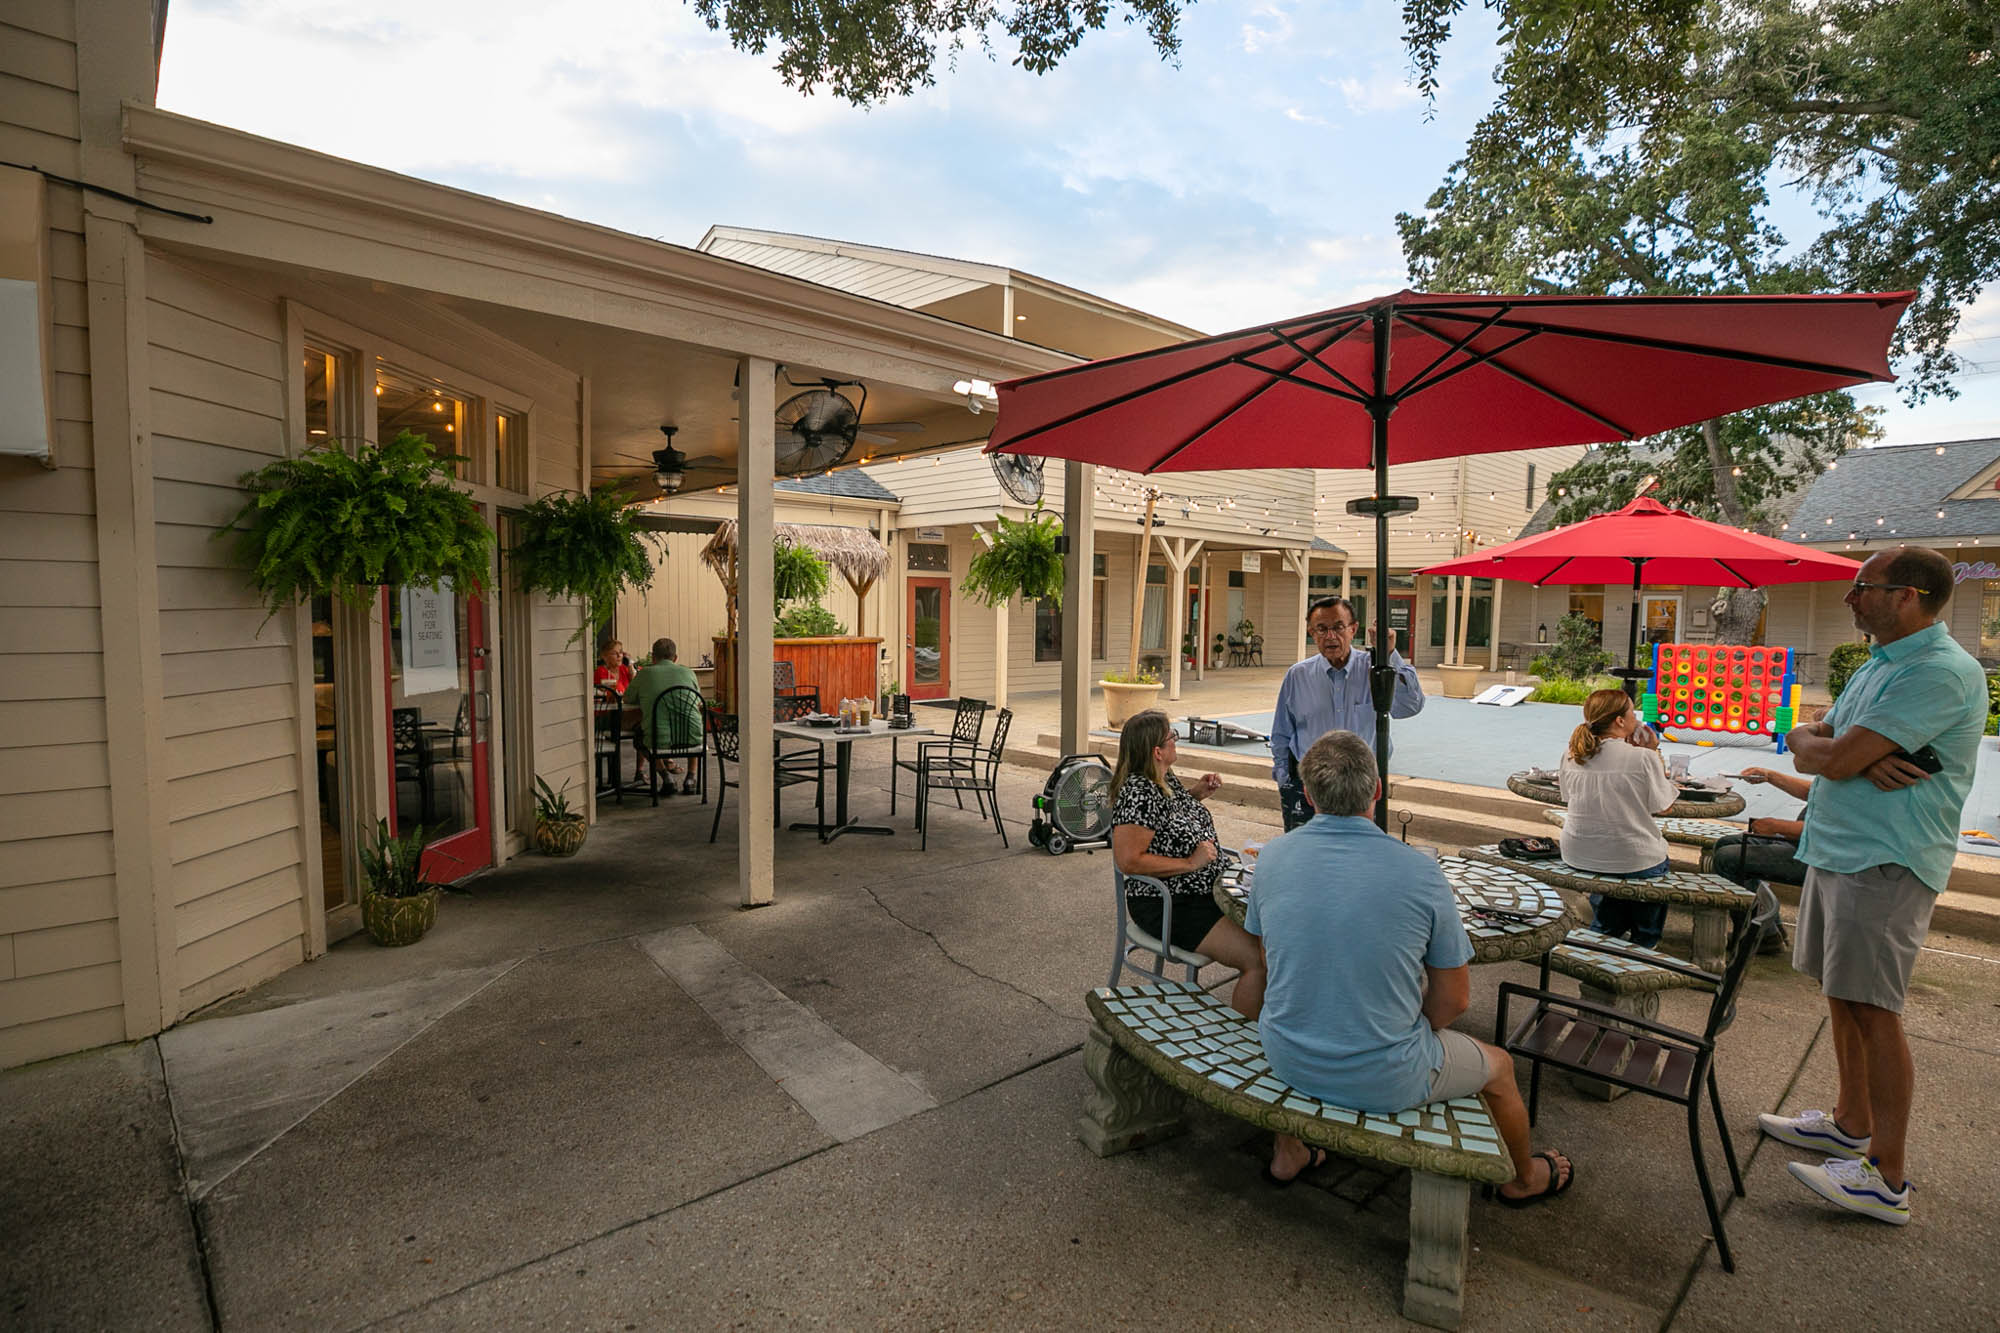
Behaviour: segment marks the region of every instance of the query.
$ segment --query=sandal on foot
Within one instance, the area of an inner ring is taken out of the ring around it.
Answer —
[[[1289,1187],[1305,1174],[1324,1166],[1330,1158],[1330,1154],[1324,1149],[1317,1147],[1309,1147],[1308,1161],[1293,1176],[1285,1178],[1277,1177],[1272,1171],[1268,1163],[1263,1168],[1263,1178],[1271,1187],[1280,1189]]]
[[[1543,1150],[1535,1153],[1534,1157],[1544,1160],[1548,1165],[1549,1175],[1541,1191],[1521,1196],[1508,1196],[1497,1186],[1489,1188],[1490,1196],[1502,1204],[1512,1208],[1523,1208],[1558,1197],[1568,1190],[1576,1178],[1575,1164],[1555,1150]],[[1565,1176],[1559,1162],[1569,1167]]]

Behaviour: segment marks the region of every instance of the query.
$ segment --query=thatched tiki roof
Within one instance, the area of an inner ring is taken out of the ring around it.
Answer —
[[[775,523],[773,539],[811,550],[844,579],[860,599],[889,568],[891,556],[886,547],[865,529],[833,525]],[[736,556],[737,525],[734,520],[723,520],[699,556],[720,577],[730,602],[731,630],[733,634],[737,599]]]

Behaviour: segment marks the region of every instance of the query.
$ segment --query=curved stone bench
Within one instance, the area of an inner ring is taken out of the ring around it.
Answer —
[[[1093,1085],[1078,1123],[1079,1138],[1101,1157],[1179,1134],[1183,1096],[1254,1124],[1339,1154],[1409,1168],[1411,1175],[1410,1235],[1403,1303],[1404,1317],[1439,1328],[1456,1329],[1461,1315],[1471,1182],[1499,1184],[1514,1178],[1513,1165],[1484,1103],[1476,1097],[1437,1103],[1391,1115],[1363,1113],[1321,1101],[1290,1087],[1271,1072],[1255,1025],[1197,986],[1172,982],[1163,985],[1099,988],[1085,995],[1094,1023],[1086,1038],[1085,1066]]]

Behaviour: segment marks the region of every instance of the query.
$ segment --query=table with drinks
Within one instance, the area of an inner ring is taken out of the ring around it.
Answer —
[[[898,831],[891,826],[864,824],[848,813],[853,746],[856,742],[887,737],[922,737],[936,734],[933,728],[915,725],[908,712],[901,712],[886,719],[875,719],[873,700],[843,699],[837,713],[773,725],[776,736],[821,745],[835,745],[835,811],[832,823],[796,822],[789,826],[792,830],[816,831],[823,844],[850,833],[888,836]]]

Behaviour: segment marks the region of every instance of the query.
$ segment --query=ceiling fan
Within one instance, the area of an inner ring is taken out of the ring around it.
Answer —
[[[1019,454],[994,454],[989,457],[994,475],[1008,495],[1023,505],[1034,505],[1040,501],[1044,492],[1044,470],[1046,461],[1043,457]]]
[[[654,471],[656,481],[663,495],[672,495],[682,488],[689,471],[703,471],[724,473],[733,480],[736,467],[731,461],[715,455],[690,456],[674,447],[673,440],[678,430],[677,426],[664,425],[659,428],[667,440],[667,446],[650,454],[650,465]],[[614,472],[636,470],[633,465],[608,467],[600,470]],[[641,465],[639,459],[629,455],[620,455],[632,459],[634,465]]]

